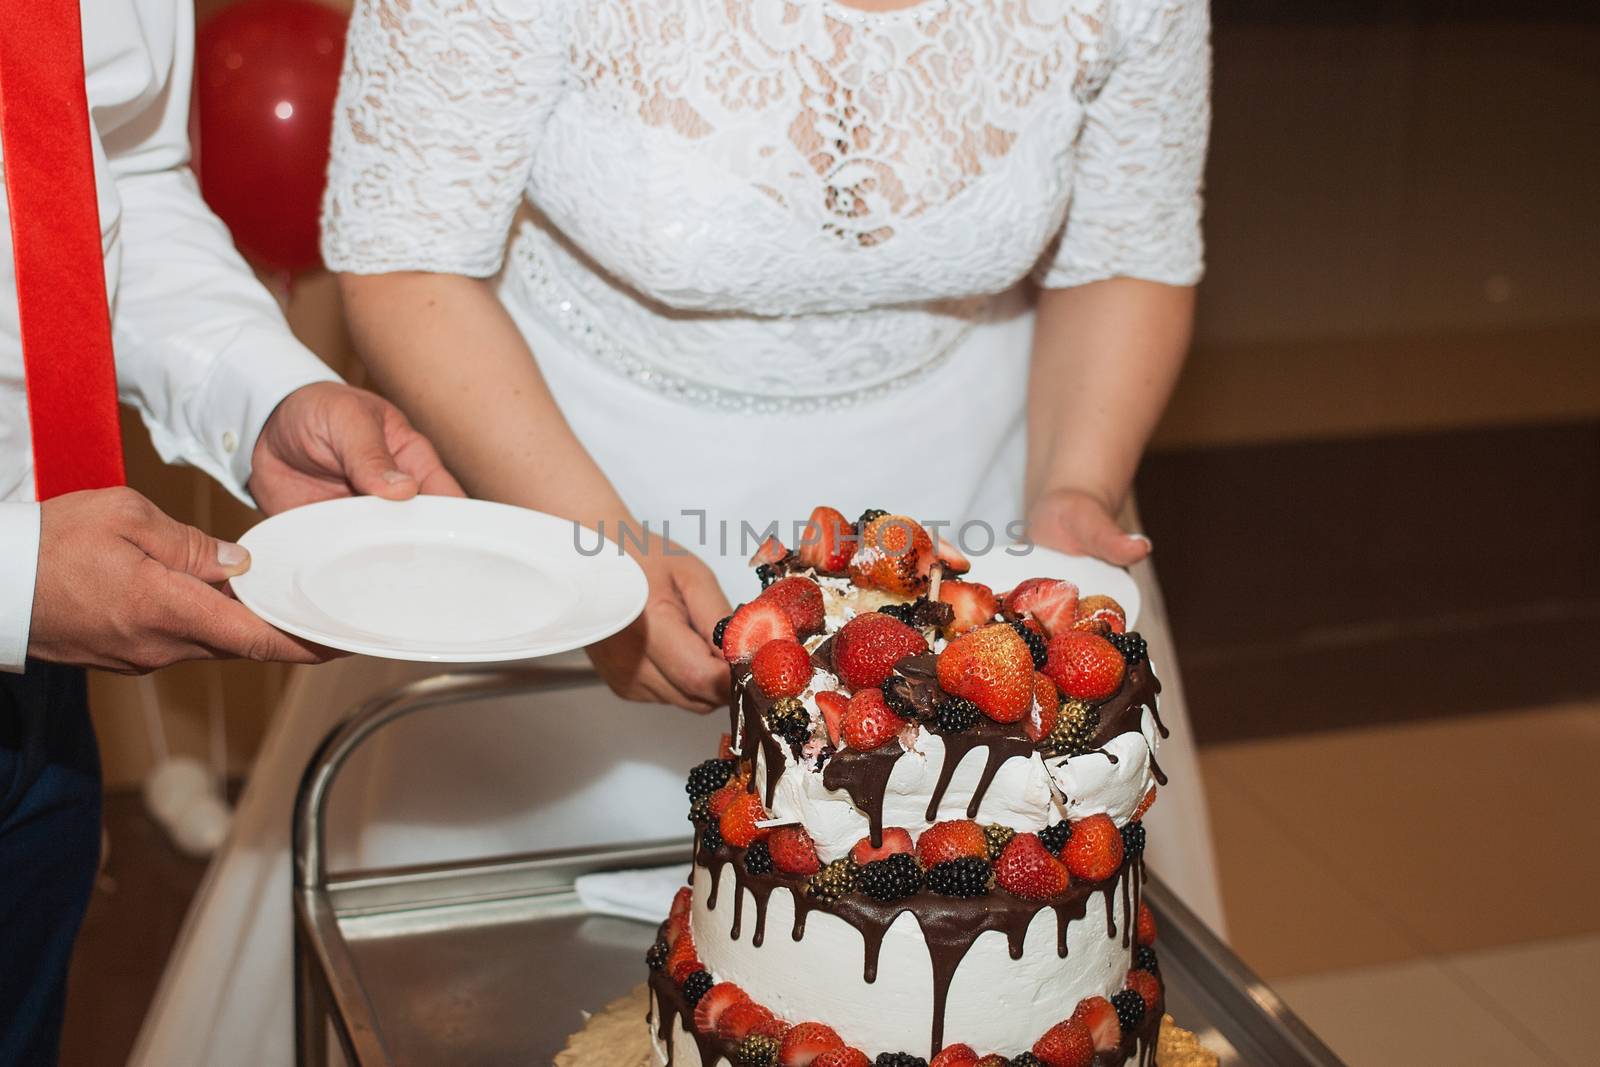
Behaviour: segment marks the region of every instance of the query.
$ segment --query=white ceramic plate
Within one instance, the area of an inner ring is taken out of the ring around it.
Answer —
[[[637,617],[647,598],[647,582],[638,565],[609,542],[600,551],[593,532],[576,541],[572,522],[530,510],[482,501],[424,495],[402,503],[367,497],[332,500],[280,513],[249,530],[239,542],[252,554],[251,570],[230,583],[241,602],[269,623],[286,632],[337,649],[391,659],[458,662],[506,661],[548,655],[587,645],[616,633]]]
[[[1077,584],[1081,595],[1101,594],[1111,596],[1124,608],[1129,629],[1135,628],[1141,606],[1141,596],[1132,578],[1126,570],[1093,558],[1067,555],[1044,547],[1018,545],[1009,550],[997,548],[985,554],[972,556],[970,578],[987,585],[998,594],[1031,577],[1063,578]],[[1012,555],[1025,550],[1026,554]]]

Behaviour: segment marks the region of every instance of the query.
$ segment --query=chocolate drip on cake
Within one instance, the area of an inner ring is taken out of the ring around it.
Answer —
[[[968,730],[958,733],[939,733],[945,747],[944,761],[927,809],[926,818],[929,822],[936,821],[938,810],[958,766],[974,748],[987,748],[986,764],[966,810],[967,818],[976,818],[984,797],[1004,763],[1014,758],[1032,758],[1036,750],[1034,743],[1010,727],[986,720]]]
[[[897,762],[905,753],[897,739],[878,749],[867,752],[844,750],[836,752],[823,767],[823,785],[830,790],[843,790],[849,795],[855,807],[868,817],[871,844],[875,847],[881,846],[883,839],[883,803],[888,781]]]

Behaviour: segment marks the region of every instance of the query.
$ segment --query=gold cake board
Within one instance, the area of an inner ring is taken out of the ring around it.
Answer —
[[[610,1004],[591,1017],[583,1029],[569,1039],[567,1048],[555,1057],[555,1067],[657,1067],[645,1018],[648,1008],[648,988],[643,983],[628,994]],[[1170,1016],[1163,1019],[1156,1057],[1157,1067],[1217,1067],[1218,1058],[1201,1047],[1193,1034],[1176,1026]]]

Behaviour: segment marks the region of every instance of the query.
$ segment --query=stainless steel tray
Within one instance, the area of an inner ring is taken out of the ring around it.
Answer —
[[[295,815],[295,917],[297,1058],[304,1067],[342,1062],[367,1067],[511,1067],[548,1064],[592,1012],[644,980],[643,954],[653,932],[644,924],[590,913],[578,902],[572,883],[583,873],[683,862],[687,876],[689,840],[526,855],[463,864],[330,875],[325,868],[323,814],[327,793],[347,757],[379,728],[411,711],[594,683],[589,671],[574,669],[527,669],[442,675],[393,691],[357,709],[326,739],[304,774]],[[1340,1062],[1234,954],[1152,876],[1144,891],[1161,927],[1161,958],[1170,1012],[1228,1064],[1262,1067],[1336,1067]]]

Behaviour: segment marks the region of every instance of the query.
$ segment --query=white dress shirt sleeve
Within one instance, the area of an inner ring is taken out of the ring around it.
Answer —
[[[24,669],[27,654],[39,547],[40,511],[36,502],[0,502],[0,671],[19,672]]]

